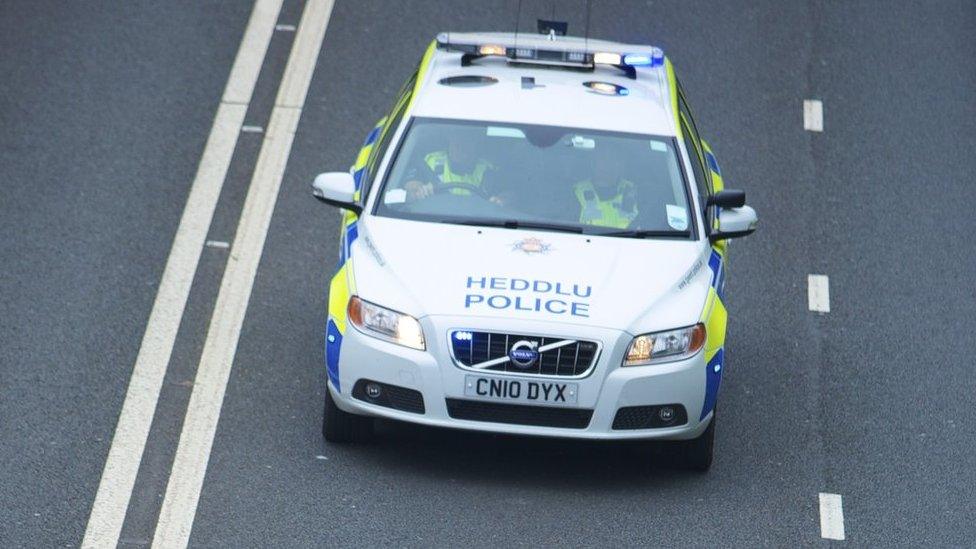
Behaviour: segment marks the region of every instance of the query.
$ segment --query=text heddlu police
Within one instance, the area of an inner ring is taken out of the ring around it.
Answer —
[[[540,312],[555,315],[566,315],[582,317],[589,317],[589,301],[592,291],[591,286],[584,284],[515,278],[480,276],[468,276],[466,283],[467,293],[465,297],[465,309],[486,309]]]

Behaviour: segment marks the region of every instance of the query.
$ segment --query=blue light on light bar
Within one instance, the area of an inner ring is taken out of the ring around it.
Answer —
[[[664,66],[664,54],[663,50],[659,48],[654,48],[652,55],[652,66]]]
[[[651,66],[649,67],[662,66],[664,63],[664,52],[659,48],[654,48],[651,53],[634,53],[625,55],[622,61],[624,65],[633,66]]]
[[[626,54],[623,59],[623,64],[631,66],[645,66],[652,65],[653,61],[651,56],[647,54]]]

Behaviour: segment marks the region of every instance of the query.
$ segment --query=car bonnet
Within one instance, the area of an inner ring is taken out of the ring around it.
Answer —
[[[709,247],[697,241],[610,237],[422,222],[372,216],[360,224],[356,241],[351,245],[356,293],[369,301],[419,317],[430,315],[475,316],[502,319],[513,318],[594,326],[640,332],[684,326],[697,322],[710,282],[710,270],[706,267]]]

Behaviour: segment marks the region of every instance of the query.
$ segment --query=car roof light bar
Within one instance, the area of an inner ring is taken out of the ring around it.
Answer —
[[[592,68],[596,65],[606,65],[621,68],[633,78],[637,67],[656,67],[664,65],[664,52],[658,47],[622,44],[598,40],[590,40],[574,37],[559,37],[552,39],[548,37],[502,33],[440,33],[437,37],[438,47],[443,50],[463,53],[462,64],[467,65],[475,59],[482,57],[504,57],[511,62],[528,63],[584,68]]]

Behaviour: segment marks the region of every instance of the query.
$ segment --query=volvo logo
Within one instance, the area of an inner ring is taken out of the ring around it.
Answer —
[[[510,360],[517,368],[527,369],[531,367],[537,362],[539,357],[538,342],[521,340],[513,344],[508,354]]]

